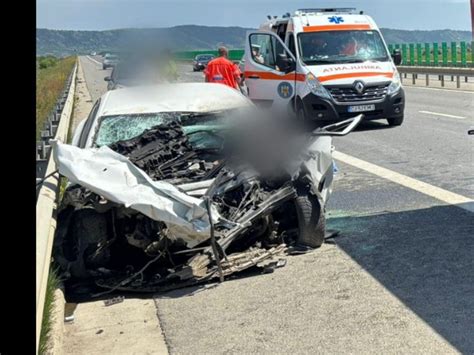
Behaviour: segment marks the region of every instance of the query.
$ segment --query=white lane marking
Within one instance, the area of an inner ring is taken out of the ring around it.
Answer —
[[[471,212],[474,212],[474,200],[466,197],[443,189],[390,170],[365,161],[337,151],[332,153],[334,158],[342,162],[363,170],[393,182],[424,194],[452,205],[456,205],[456,206]]]
[[[440,113],[428,111],[419,111],[419,113],[423,113],[424,114],[440,116],[452,118],[465,119],[466,119],[466,117],[453,115]]]
[[[100,65],[102,65],[102,63],[94,59],[88,55],[86,57],[92,61]]]
[[[404,89],[408,88],[412,89],[410,88],[425,90],[445,91],[451,92],[464,93],[473,94],[474,96],[474,91],[470,91],[455,89],[456,88],[451,89],[441,88],[425,87],[406,85],[403,86]]]

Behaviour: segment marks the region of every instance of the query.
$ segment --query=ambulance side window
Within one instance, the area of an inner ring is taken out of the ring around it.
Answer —
[[[252,59],[257,63],[262,64],[268,67],[275,68],[275,59],[274,42],[271,35],[265,34],[251,34],[249,40],[250,38],[250,45],[252,53]]]
[[[254,62],[264,65],[271,68],[275,70],[281,71],[283,70],[279,69],[284,67],[284,63],[282,63],[287,57],[287,52],[284,45],[279,41],[276,37],[269,34],[250,34],[250,45],[252,53],[252,58]]]

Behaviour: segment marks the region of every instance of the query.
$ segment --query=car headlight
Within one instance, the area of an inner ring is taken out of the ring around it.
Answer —
[[[401,83],[400,76],[398,72],[395,72],[392,81],[389,86],[388,89],[387,94],[389,95],[398,92],[401,87]]]
[[[324,98],[328,98],[329,99],[331,97],[329,93],[319,81],[312,73],[308,73],[306,76],[306,82],[309,88],[313,94]]]

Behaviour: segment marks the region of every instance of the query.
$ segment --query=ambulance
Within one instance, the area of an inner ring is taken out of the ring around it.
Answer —
[[[246,38],[244,75],[249,98],[258,105],[289,109],[304,120],[327,121],[342,121],[363,112],[365,119],[386,119],[391,126],[401,125],[403,121],[405,100],[403,87],[396,66],[401,63],[401,55],[399,50],[390,53],[380,31],[372,18],[351,8],[335,9],[298,9],[292,16],[289,12],[281,17],[269,16],[257,31],[249,31]]]

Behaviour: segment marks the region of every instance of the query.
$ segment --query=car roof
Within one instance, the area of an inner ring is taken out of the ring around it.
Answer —
[[[214,55],[212,54],[200,54],[196,56],[196,58],[209,57],[214,57]]]
[[[236,90],[225,85],[213,83],[174,83],[172,84],[163,84],[125,88],[109,91],[102,96],[100,107],[97,113],[97,117],[111,115],[164,112],[206,112],[219,111],[252,105],[249,99]]]

